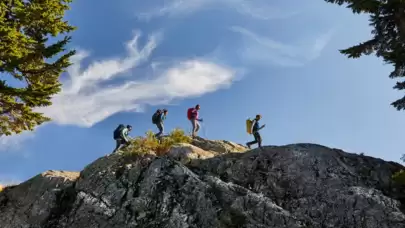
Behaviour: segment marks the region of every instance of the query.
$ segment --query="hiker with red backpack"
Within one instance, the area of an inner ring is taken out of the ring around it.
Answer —
[[[199,122],[203,122],[203,119],[200,119],[198,118],[199,116],[200,105],[198,104],[193,108],[189,108],[187,112],[187,117],[190,121],[192,125],[192,135],[193,139],[195,137],[197,132],[199,131],[200,127],[200,126]]]
[[[168,111],[167,109],[163,109],[163,110],[158,109],[154,114],[152,117],[152,123],[156,125],[159,131],[159,132],[155,134],[156,139],[157,138],[159,137],[163,134],[164,130],[164,126],[163,123],[166,118]]]

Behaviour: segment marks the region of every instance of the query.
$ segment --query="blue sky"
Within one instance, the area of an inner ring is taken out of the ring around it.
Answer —
[[[350,10],[318,0],[299,1],[295,0],[274,1],[254,0],[158,0],[154,1],[122,0],[113,4],[106,0],[75,1],[65,18],[79,29],[73,33],[73,40],[70,46],[77,49],[78,53],[72,60],[75,64],[61,78],[64,85],[62,93],[54,97],[52,106],[38,109],[54,120],[50,123],[40,126],[33,132],[27,132],[20,135],[0,138],[0,183],[18,182],[50,169],[79,171],[86,165],[99,157],[111,152],[114,146],[112,131],[119,123],[130,124],[134,127],[131,136],[141,135],[149,129],[156,130],[150,121],[153,111],[164,106],[169,109],[166,131],[178,126],[188,131],[190,127],[186,117],[186,109],[200,103],[204,123],[200,135],[212,139],[224,139],[241,143],[252,140],[245,132],[244,120],[259,113],[263,116],[262,123],[267,125],[262,131],[265,145],[281,145],[293,143],[316,143],[398,162],[402,152],[402,130],[405,126],[403,119],[405,113],[396,111],[389,103],[403,95],[392,89],[396,81],[387,78],[392,67],[373,56],[352,60],[340,54],[338,50],[354,45],[369,38],[370,32],[366,15],[353,15]]]

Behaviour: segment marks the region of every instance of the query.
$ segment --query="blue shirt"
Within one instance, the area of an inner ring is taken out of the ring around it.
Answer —
[[[252,132],[257,132],[259,129],[259,123],[257,119],[254,119],[252,125]]]

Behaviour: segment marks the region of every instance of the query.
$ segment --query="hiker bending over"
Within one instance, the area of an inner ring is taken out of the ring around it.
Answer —
[[[125,147],[129,145],[130,144],[128,136],[129,132],[132,130],[132,126],[128,125],[126,127],[122,124],[121,124],[115,129],[114,134],[114,138],[116,141],[116,147],[113,152],[113,153],[117,152],[124,144]]]
[[[187,114],[188,119],[191,121],[192,127],[192,135],[193,139],[195,137],[197,132],[199,131],[200,127],[199,121],[200,122],[204,121],[203,120],[198,118],[199,114],[200,106],[198,103],[194,108],[189,108]]]
[[[163,123],[166,118],[168,111],[167,109],[163,109],[163,111],[159,109],[154,113],[154,115],[152,117],[152,123],[156,125],[159,131],[159,132],[155,134],[156,139],[157,138],[161,136],[163,134],[164,130],[164,125]]]
[[[250,131],[253,135],[254,137],[254,141],[253,141],[246,143],[246,145],[250,150],[251,145],[258,143],[259,148],[262,148],[262,139],[260,134],[259,131],[260,130],[266,126],[264,125],[263,124],[260,128],[259,125],[259,120],[261,119],[261,115],[256,115],[256,117],[252,122],[251,128]]]

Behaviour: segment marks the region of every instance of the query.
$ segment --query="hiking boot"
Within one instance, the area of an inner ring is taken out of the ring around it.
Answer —
[[[250,149],[251,149],[250,145],[247,143],[246,142],[246,146]]]

